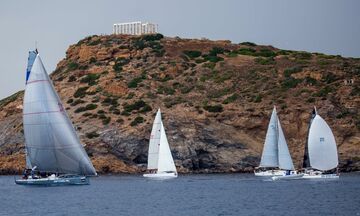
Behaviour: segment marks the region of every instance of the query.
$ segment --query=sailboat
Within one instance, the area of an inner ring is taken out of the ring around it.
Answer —
[[[25,141],[26,167],[22,179],[15,180],[16,184],[25,185],[43,185],[47,186],[68,185],[84,185],[89,184],[89,176],[96,176],[97,174],[89,158],[80,142],[75,130],[56,92],[37,51],[29,51],[28,65],[26,75],[26,83],[23,106],[23,121]]]
[[[303,178],[311,179],[326,178],[339,178],[339,174],[337,169],[338,163],[338,156],[336,143],[335,138],[330,128],[326,122],[317,112],[316,107],[314,107],[310,121],[307,142],[305,146],[304,160],[303,162],[304,174]]]
[[[265,142],[261,159],[260,166],[255,169],[255,176],[267,177],[278,176],[287,176],[298,177],[294,167],[282,129],[280,122],[278,118],[275,105],[274,106],[268,127]]]
[[[158,109],[152,128],[149,144],[148,156],[147,173],[142,176],[157,179],[166,179],[173,178],[177,177],[177,173],[176,169],[170,149],[164,127],[162,122],[160,109]]]

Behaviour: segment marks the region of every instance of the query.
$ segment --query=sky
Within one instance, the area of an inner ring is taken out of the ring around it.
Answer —
[[[360,57],[360,1],[356,0],[225,0],[218,1],[204,0],[93,0],[66,0],[56,1],[34,0],[2,0],[0,4],[0,99],[8,96],[24,88],[26,67],[28,51],[34,49],[36,43],[48,73],[52,72],[60,60],[64,58],[67,48],[87,36],[92,35],[111,34],[113,23],[136,21],[149,21],[159,25],[159,31],[166,36],[179,36],[185,38],[208,38],[214,40],[228,39],[235,43],[247,41],[265,45],[271,45],[282,49],[299,50],[354,57]]]

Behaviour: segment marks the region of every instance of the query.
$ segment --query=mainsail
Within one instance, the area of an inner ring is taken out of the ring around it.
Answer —
[[[148,153],[148,163],[147,168],[150,169],[157,169],[158,167],[159,150],[161,133],[161,114],[160,109],[159,109],[156,114],[155,120],[154,120],[150,138]]]
[[[309,130],[308,141],[308,150],[310,166],[313,168],[324,171],[333,169],[338,166],[338,156],[336,143],[335,138],[330,128],[326,122],[317,113],[314,119],[313,119]]]
[[[57,94],[37,52],[29,73],[25,90],[23,110],[23,120],[26,145],[27,158],[33,167],[36,166],[39,171],[73,174],[88,175],[86,176],[96,175],[96,172],[90,160],[81,144],[77,135],[65,111]],[[29,66],[31,59],[29,55]]]
[[[293,163],[289,152],[287,143],[279,120],[277,114],[275,106],[274,108],[271,117],[266,136],[263,152],[260,164],[260,167],[268,167],[273,168],[277,167],[281,169],[288,170],[294,170]]]

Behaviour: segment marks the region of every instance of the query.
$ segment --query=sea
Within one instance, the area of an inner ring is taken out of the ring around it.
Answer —
[[[293,215],[318,215],[343,215],[347,216],[360,215],[360,173],[345,173],[337,180],[285,180],[273,181],[256,177],[252,174],[234,174],[180,175],[177,179],[159,181],[146,179],[139,175],[100,176],[91,179],[91,184],[86,186],[62,186],[56,187],[24,186],[14,185],[14,179],[20,176],[0,176],[0,215],[88,215],[175,216],[191,216],[262,215],[266,216]]]

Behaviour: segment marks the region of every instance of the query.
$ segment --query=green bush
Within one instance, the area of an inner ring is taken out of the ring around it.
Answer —
[[[71,103],[71,106],[75,106],[79,104],[86,102],[80,99],[77,99]]]
[[[313,94],[313,96],[318,97],[324,97],[328,95],[328,94],[334,90],[331,86],[327,86],[323,88],[318,92]]]
[[[143,77],[137,77],[133,79],[128,83],[128,88],[136,88],[137,87],[139,83],[141,83],[143,79],[141,78]]]
[[[71,82],[76,81],[76,77],[73,75],[71,75],[68,80],[68,82]]]
[[[96,63],[97,59],[95,57],[91,57],[89,61],[90,64]]]
[[[212,105],[214,106],[210,105],[205,105],[204,108],[206,110],[209,112],[221,112],[223,111],[223,107],[220,103],[219,105]]]
[[[97,108],[97,105],[95,104],[90,104],[86,105],[85,109],[88,110],[93,110]]]
[[[86,92],[89,87],[81,87],[77,89],[73,96],[76,98],[83,98],[86,94]]]
[[[93,132],[86,133],[86,137],[89,139],[95,138],[101,136],[95,131],[91,131]]]
[[[307,52],[296,52],[292,54],[294,55],[293,56],[298,59],[305,60],[310,60],[312,58],[312,54]]]
[[[237,53],[241,55],[246,55],[255,56],[256,50],[251,48],[242,48],[238,50]]]
[[[79,65],[79,64],[75,62],[71,62],[67,65],[68,71],[72,71],[78,69]]]
[[[277,54],[273,51],[269,49],[263,48],[265,49],[260,49],[260,51],[256,52],[255,56],[256,54],[256,56],[265,57],[275,57]]]
[[[251,42],[243,42],[241,43],[240,44],[240,45],[253,46],[257,46],[255,43]]]
[[[71,99],[67,100],[67,104],[71,104],[73,101],[72,97]]]
[[[202,52],[201,51],[191,50],[186,50],[182,52],[184,53],[184,54],[190,58],[193,59],[201,56]]]
[[[219,54],[223,54],[224,53],[224,49],[221,47],[213,47],[212,50],[209,51],[209,55],[212,56],[217,56]]]
[[[157,92],[159,94],[173,95],[175,92],[175,90],[173,88],[165,86],[159,86]]]
[[[312,85],[316,85],[317,84],[317,80],[311,77],[307,76],[305,79],[305,82],[308,84]]]
[[[228,104],[233,102],[238,98],[238,94],[234,93],[234,94],[226,98],[223,102],[223,104]]]
[[[165,37],[161,34],[159,33],[156,34],[151,34],[143,35],[141,38],[142,40],[147,41],[155,41],[160,40]]]
[[[262,96],[260,95],[256,95],[254,99],[254,102],[257,103],[261,102],[262,100]]]
[[[130,124],[131,126],[135,126],[139,124],[144,122],[144,118],[140,116],[137,116]]]
[[[311,97],[306,100],[308,103],[314,103],[315,102],[315,98]]]
[[[106,118],[102,120],[103,125],[106,125],[110,123],[111,119],[111,117],[106,117]]]
[[[139,100],[137,101],[132,104],[125,104],[124,107],[124,111],[128,113],[132,112],[134,110],[140,110],[141,113],[144,109],[146,113],[147,111],[151,110],[151,107],[150,106],[146,104],[146,102],[142,100]]]
[[[290,78],[286,78],[281,84],[282,88],[285,90],[289,89],[294,88],[300,83],[303,81],[300,79],[296,79],[292,77],[288,77]]]
[[[291,74],[300,72],[304,69],[300,66],[293,66],[295,67],[287,68],[284,70],[284,76],[286,77],[290,77],[291,75]]]
[[[102,101],[102,104],[105,106],[111,106],[109,105],[117,106],[118,104],[118,98],[108,97],[106,98]]]
[[[97,45],[101,43],[101,40],[99,39],[95,40],[94,40],[87,44],[90,46],[94,46]]]
[[[96,80],[101,76],[98,74],[87,74],[87,75],[79,81],[82,83],[86,83],[91,86],[97,84]]]
[[[275,62],[273,58],[271,57],[267,58],[259,57],[255,59],[255,62],[262,65],[268,65],[275,64]]]

